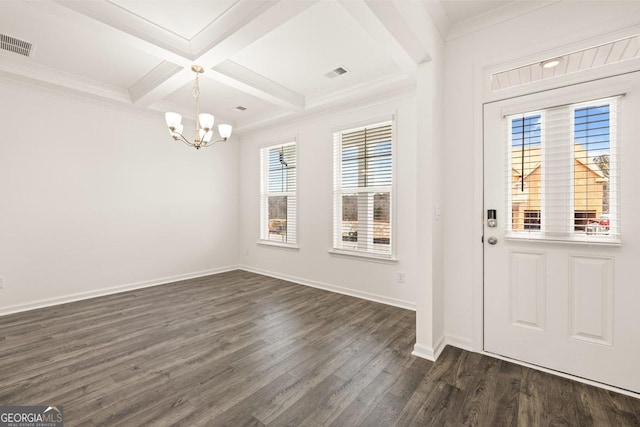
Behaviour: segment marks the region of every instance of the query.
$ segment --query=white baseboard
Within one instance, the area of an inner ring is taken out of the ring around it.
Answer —
[[[433,347],[431,347],[416,343],[413,350],[412,355],[432,361],[436,361],[444,349],[447,344],[445,338],[445,336],[441,336]]]
[[[430,347],[415,343],[417,344],[414,345],[414,349],[411,354],[417,357],[419,357],[427,360],[434,361],[436,360],[434,350],[432,347]]]
[[[352,289],[297,277],[243,265],[238,268],[246,271],[280,279],[303,285],[338,293],[372,301],[415,311],[415,303],[362,291]]]
[[[473,340],[468,338],[447,334],[445,334],[445,339],[446,345],[450,345],[458,348],[472,352],[478,352],[478,350],[474,348]]]
[[[218,268],[189,273],[144,281],[84,292],[77,293],[51,298],[0,308],[0,316],[31,310],[98,297],[139,289],[172,283],[178,281],[211,275],[239,269],[239,266],[228,266]]]
[[[446,340],[446,336],[442,335],[437,341],[434,347],[434,355],[436,361],[446,346],[448,344]]]

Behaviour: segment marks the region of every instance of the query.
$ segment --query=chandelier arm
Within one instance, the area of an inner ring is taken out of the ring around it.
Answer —
[[[178,136],[179,136],[181,141],[187,145],[192,147],[196,145],[192,143],[185,138],[182,134],[175,132],[173,133]]]
[[[201,145],[201,147],[208,147],[213,145],[219,142],[223,142],[227,141],[228,138],[223,138],[213,141],[211,141],[207,143]]]
[[[182,142],[186,144],[185,145],[192,147],[195,147],[195,144],[192,143],[187,140],[188,139],[182,138]]]

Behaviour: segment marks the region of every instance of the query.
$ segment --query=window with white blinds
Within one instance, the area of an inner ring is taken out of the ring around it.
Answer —
[[[296,169],[297,163],[296,142],[263,148],[260,150],[261,166],[261,240],[293,245],[297,245],[297,184]]]
[[[392,209],[393,179],[393,125],[392,121],[334,133],[334,249],[372,254],[382,256],[391,256],[393,252],[392,237],[393,226]]]
[[[589,102],[560,106],[538,111],[507,116],[508,150],[506,173],[508,214],[507,232],[510,237],[539,238],[547,240],[597,242],[619,242],[620,236],[617,141],[618,98],[608,98]]]

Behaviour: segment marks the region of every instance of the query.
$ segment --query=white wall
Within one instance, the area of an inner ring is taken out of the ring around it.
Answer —
[[[415,97],[411,92],[394,101],[376,100],[377,104],[369,107],[352,107],[249,134],[242,138],[240,156],[241,160],[240,195],[241,263],[249,269],[296,281],[352,294],[406,307],[415,307],[417,241],[415,229],[417,219],[416,196],[416,110]],[[397,264],[389,264],[329,254],[328,250],[332,248],[332,179],[333,132],[379,121],[397,113],[396,201],[397,225]],[[259,148],[286,141],[297,137],[298,145],[298,168],[299,251],[258,245],[260,216],[259,169]],[[397,271],[405,271],[406,281],[403,285],[396,282]]]
[[[448,342],[464,347],[482,350],[482,288],[481,213],[482,189],[481,183],[482,127],[482,67],[496,65],[557,48],[640,23],[640,2],[560,2],[448,42],[445,51],[445,106],[444,113],[445,135],[445,240],[445,293],[446,307],[445,326]]]
[[[198,151],[172,140],[166,131],[162,114],[153,114],[33,87],[26,84],[2,79],[0,83],[0,118],[3,130],[0,145],[0,276],[5,276],[5,288],[0,290],[0,314],[106,292],[117,287],[145,285],[223,269],[237,264],[238,210],[238,140]]]

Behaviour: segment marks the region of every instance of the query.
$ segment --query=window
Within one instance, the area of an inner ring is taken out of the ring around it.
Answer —
[[[524,230],[540,230],[540,210],[524,210]]]
[[[297,244],[297,199],[296,192],[297,188],[296,165],[296,142],[264,148],[260,150],[261,164],[261,240],[293,245]]]
[[[511,212],[509,235],[516,237],[524,235],[552,240],[605,241],[618,241],[620,233],[618,213],[616,137],[617,97],[551,108],[541,111],[507,116],[509,152],[507,170],[507,179],[509,184],[507,212]]]
[[[334,249],[365,253],[383,256],[391,256],[393,252],[392,237],[393,151],[393,129],[390,122],[334,133]]]
[[[542,115],[536,113],[511,119],[511,168],[510,173],[512,209],[513,213],[512,220],[512,230],[540,230],[540,210],[542,201],[540,197],[541,183],[541,131]],[[533,222],[532,217],[533,213],[537,213],[537,219]]]
[[[574,231],[583,232],[587,232],[587,226],[593,223],[597,217],[597,213],[595,210],[587,211],[577,211],[577,209],[574,213]]]

